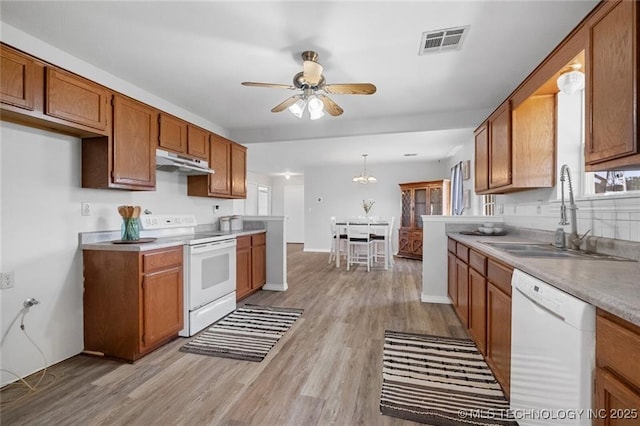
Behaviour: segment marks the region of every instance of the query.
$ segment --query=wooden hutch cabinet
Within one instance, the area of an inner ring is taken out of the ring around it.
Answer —
[[[423,253],[422,243],[423,239],[422,229],[423,227],[421,215],[450,215],[450,180],[444,180],[432,181],[405,183],[400,184],[401,194],[401,213],[399,235],[399,256],[421,260]]]

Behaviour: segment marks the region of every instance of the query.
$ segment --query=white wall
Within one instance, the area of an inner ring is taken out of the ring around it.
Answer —
[[[282,177],[272,177],[272,214],[275,216],[285,216],[284,207],[284,188],[287,186],[304,186],[305,182],[304,176],[296,176],[291,176],[289,180]]]
[[[329,217],[333,216],[343,219],[365,215],[361,206],[362,200],[375,199],[375,204],[369,214],[386,218],[395,216],[397,225],[401,211],[401,197],[399,183],[434,180],[449,178],[449,171],[445,161],[433,162],[415,163],[376,164],[368,167],[368,172],[379,180],[376,184],[363,185],[351,182],[353,177],[361,172],[360,167],[343,165],[315,167],[305,169],[305,251],[329,251],[330,245]],[[397,247],[397,230],[392,239]]]
[[[41,357],[18,328],[19,322],[11,324],[19,315],[24,298],[34,297],[40,301],[25,317],[26,330],[44,352],[50,366],[83,350],[82,271],[81,252],[78,247],[78,233],[99,230],[116,230],[120,228],[120,218],[115,207],[122,204],[139,205],[157,214],[191,213],[196,215],[198,223],[214,223],[213,205],[220,205],[219,215],[232,214],[231,200],[190,197],[186,195],[187,176],[164,172],[157,172],[157,190],[151,192],[87,189],[81,188],[81,144],[80,139],[0,121],[0,203],[1,207],[0,226],[0,272],[15,271],[15,288],[0,291],[2,337],[11,328],[2,344],[1,353],[2,367],[23,376],[43,368]],[[92,215],[87,217],[80,216],[80,202],[91,202]],[[14,379],[3,372],[0,383],[4,384]]]

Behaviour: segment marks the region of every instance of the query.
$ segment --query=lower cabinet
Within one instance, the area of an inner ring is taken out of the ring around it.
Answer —
[[[123,359],[129,361],[134,361],[177,336],[183,325],[183,246],[141,252],[129,251],[83,250],[84,274],[84,346],[86,352]]]
[[[398,255],[404,257],[421,260],[423,255],[423,231],[420,229],[407,230],[399,229],[399,246]]]
[[[448,294],[458,318],[468,330],[474,341],[507,395],[509,394],[511,343],[511,282],[512,268],[496,261],[450,238],[448,248]]]
[[[256,234],[237,237],[237,270],[236,299],[240,300],[257,291],[266,283],[266,232]]]
[[[595,383],[595,404],[594,409],[597,414],[596,425],[601,426],[636,425],[640,424],[640,368],[640,327],[598,309],[596,321],[596,360]]]

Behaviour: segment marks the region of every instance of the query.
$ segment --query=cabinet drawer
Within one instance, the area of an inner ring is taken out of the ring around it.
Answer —
[[[598,366],[602,368],[607,368],[612,370],[624,377],[635,386],[640,387],[640,354],[640,327],[629,324],[620,319],[615,319],[610,315],[599,312],[596,321],[596,357]]]
[[[456,252],[456,241],[450,238],[448,240],[448,251],[454,253]]]
[[[143,255],[143,272],[148,273],[177,266],[182,266],[183,256],[183,247],[179,247],[151,252]]]
[[[487,257],[473,250],[470,250],[469,255],[469,265],[482,275],[486,275],[486,265]]]
[[[252,235],[252,246],[256,246],[265,245],[266,243],[266,233],[259,233],[261,234]]]
[[[247,248],[251,247],[251,236],[240,236],[238,237],[237,238],[237,249],[240,249]]]
[[[488,258],[487,267],[487,278],[498,288],[508,295],[511,295],[511,279],[513,270],[510,268],[494,261],[494,260]]]
[[[469,248],[461,243],[457,243],[456,248],[456,254],[458,258],[462,260],[466,263],[468,263],[469,259]]]

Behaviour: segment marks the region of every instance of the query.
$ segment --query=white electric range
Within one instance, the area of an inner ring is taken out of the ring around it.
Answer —
[[[180,336],[189,337],[236,309],[236,238],[228,233],[215,231],[195,232],[196,220],[194,215],[144,215],[139,219],[145,236],[180,239],[184,241],[183,261],[184,313],[184,328],[179,332]]]

